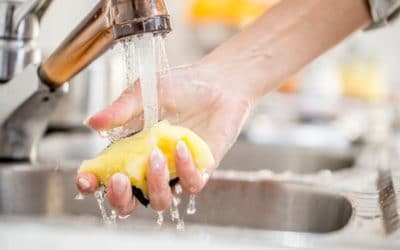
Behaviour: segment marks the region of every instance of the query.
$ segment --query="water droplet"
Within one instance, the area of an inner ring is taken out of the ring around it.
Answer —
[[[181,202],[181,198],[176,196],[173,196],[172,202],[175,207],[179,206],[179,205]]]
[[[180,202],[180,198],[175,196],[173,196],[172,201],[172,205],[170,209],[171,219],[174,223],[175,219],[177,221],[179,221],[179,216],[180,218],[178,206]]]
[[[182,219],[178,219],[178,221],[176,225],[176,229],[179,231],[184,231],[185,227],[184,220]]]
[[[111,220],[108,216],[104,205],[104,188],[101,188],[95,192],[94,195],[98,204],[98,206],[100,210],[103,221],[106,225],[109,225],[115,223],[115,217],[113,222],[112,218],[113,214],[111,216]]]
[[[182,191],[182,186],[180,184],[176,184],[175,187],[175,191],[176,195],[177,195],[181,194],[183,190]]]
[[[196,213],[195,195],[190,195],[190,196],[186,212],[187,212],[188,215],[192,215]]]
[[[124,220],[129,218],[130,217],[129,213],[128,215],[118,215],[118,217],[120,220]]]
[[[170,212],[171,216],[171,220],[174,222],[175,220],[179,219],[179,212],[177,208],[175,207],[171,207]]]
[[[101,137],[105,138],[109,138],[107,137],[109,136],[107,131],[99,131],[98,133]]]
[[[79,193],[75,195],[74,199],[77,200],[84,200],[84,198],[85,198],[83,194],[79,192]]]
[[[164,219],[163,212],[157,212],[157,221],[156,221],[158,226],[161,227],[164,221]]]
[[[115,210],[111,210],[111,214],[109,218],[110,218],[110,220],[111,224],[115,224],[116,222],[117,214]]]

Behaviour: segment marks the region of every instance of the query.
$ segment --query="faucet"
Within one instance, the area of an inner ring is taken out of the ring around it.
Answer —
[[[52,0],[46,0],[32,1],[30,0],[23,4],[21,0],[13,1],[8,1],[0,0],[0,84],[10,81],[13,77],[22,72],[27,65],[40,62],[40,52],[37,46],[36,40],[39,34],[39,23],[43,15],[52,2]]]
[[[113,0],[111,1],[101,1],[78,27],[42,65],[39,72],[40,77],[51,87],[57,88],[68,80],[98,57],[118,40],[144,33],[167,33],[171,30],[169,18],[164,2],[160,0]]]
[[[49,118],[56,108],[60,100],[68,91],[68,81],[114,45],[117,41],[145,33],[166,34],[172,30],[167,9],[163,0],[101,0],[94,8],[49,57],[41,62],[39,50],[36,46],[36,41],[39,31],[41,19],[53,0],[0,0],[0,100],[7,100],[0,109],[0,162],[35,161],[37,145],[47,126]],[[18,96],[19,91],[31,88],[31,93]]]

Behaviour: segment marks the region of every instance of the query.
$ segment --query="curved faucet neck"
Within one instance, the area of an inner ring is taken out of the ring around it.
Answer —
[[[171,27],[167,10],[163,0],[104,0],[99,3],[48,59],[43,62],[40,68],[39,76],[46,84],[55,89],[62,85],[86,67],[93,61],[100,56],[118,40],[145,33],[167,33],[171,31]]]

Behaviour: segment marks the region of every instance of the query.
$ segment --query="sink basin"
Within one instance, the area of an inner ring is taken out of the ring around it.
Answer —
[[[244,141],[238,141],[231,149],[221,162],[219,169],[230,170],[252,171],[265,170],[270,170],[277,173],[287,171],[304,174],[313,173],[323,170],[337,170],[354,166],[355,154],[350,150],[338,149],[316,148],[303,147],[299,146],[263,144],[256,144]]]
[[[223,173],[219,173],[218,177],[212,178],[206,188],[197,198],[197,214],[185,217],[185,222],[191,223],[227,227],[236,227],[267,230],[325,233],[341,229],[349,222],[353,211],[352,204],[343,196],[321,190],[311,186],[271,180],[260,180],[236,179],[223,177]],[[77,192],[74,183],[76,168],[37,167],[21,164],[12,166],[0,166],[0,215],[22,215],[54,217],[61,216],[100,216],[95,200],[91,196],[82,201],[73,199]],[[151,220],[152,225],[154,225],[154,213],[149,209],[140,208],[135,216],[131,216],[126,223],[133,223],[138,217]],[[186,204],[187,201],[185,197],[182,203]]]

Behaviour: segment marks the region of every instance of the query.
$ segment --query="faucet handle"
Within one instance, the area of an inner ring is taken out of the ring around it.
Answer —
[[[39,35],[40,27],[39,22],[42,17],[53,0],[0,0],[0,84],[8,82],[24,70],[27,65],[32,64],[36,64],[40,62],[41,54],[36,42]]]
[[[53,1],[54,0],[28,0],[25,2],[16,9],[13,16],[13,31],[17,31],[19,26],[26,16],[30,15],[31,14],[35,15],[38,19],[40,22],[40,20],[43,16]]]

